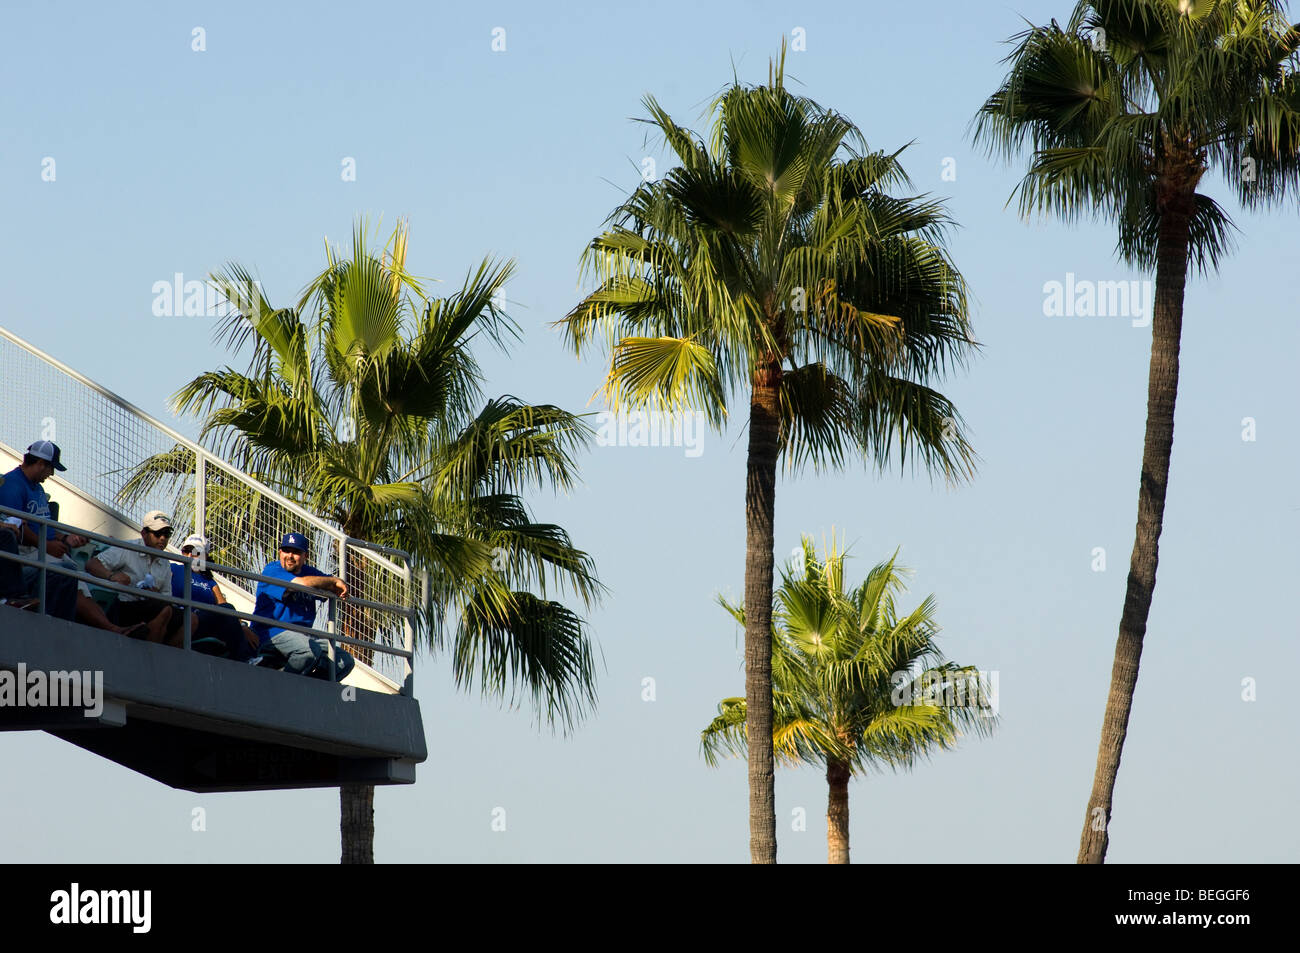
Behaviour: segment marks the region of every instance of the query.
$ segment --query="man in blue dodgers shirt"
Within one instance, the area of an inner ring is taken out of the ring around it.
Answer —
[[[60,448],[52,442],[43,440],[28,446],[20,466],[0,477],[0,504],[38,516],[51,517],[49,498],[41,484],[55,472],[68,470],[60,461]],[[0,517],[0,548],[10,553],[35,556],[42,526],[6,514]],[[39,572],[36,568],[0,559],[0,598],[31,597],[37,590]],[[47,613],[72,620],[76,615],[78,606],[77,583],[72,577],[50,572],[47,576]],[[88,543],[87,537],[62,533],[48,526],[43,530],[47,538],[47,558],[73,569],[81,568],[67,557],[68,550]],[[114,626],[115,631],[125,631]]]
[[[277,628],[268,623],[257,621],[250,624],[264,646],[268,642],[286,658],[285,671],[329,677],[328,643],[325,639],[313,638],[299,632]],[[263,569],[262,574],[313,588],[335,592],[342,599],[346,598],[347,585],[337,577],[326,575],[305,561],[309,543],[301,533],[289,533],[281,541],[278,561],[271,562]],[[318,600],[323,599],[302,591],[260,581],[257,586],[254,614],[308,627],[314,627]],[[335,647],[335,680],[341,680],[354,668],[354,659],[340,647]]]

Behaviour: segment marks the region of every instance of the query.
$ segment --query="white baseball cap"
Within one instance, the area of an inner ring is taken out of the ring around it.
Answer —
[[[210,549],[210,544],[206,537],[198,534],[193,534],[185,539],[180,548],[182,551],[188,547],[194,547],[202,557],[206,557]]]
[[[156,532],[166,529],[173,529],[171,517],[162,511],[158,510],[147,512],[142,523],[142,528]]]

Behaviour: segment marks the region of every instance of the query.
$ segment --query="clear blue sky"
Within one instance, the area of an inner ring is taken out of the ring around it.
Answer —
[[[413,270],[455,284],[488,253],[519,261],[507,298],[526,335],[509,356],[482,353],[491,391],[582,410],[601,383],[602,362],[574,360],[548,325],[574,304],[578,254],[641,171],[641,97],[651,91],[678,120],[700,128],[703,105],[733,76],[761,82],[782,38],[802,27],[808,49],[790,54],[787,71],[808,95],[849,115],[877,149],[901,146],[918,191],[946,197],[958,223],[952,254],[972,285],[982,357],[943,386],[969,421],[982,462],[977,480],[958,489],[863,468],[781,482],[776,503],[779,559],[805,534],[847,533],[854,579],[896,548],[915,573],[908,606],[935,592],[948,657],[999,672],[1003,729],[903,774],[866,777],[850,787],[855,862],[1073,861],[1094,765],[1136,515],[1150,332],[1121,317],[1045,317],[1045,283],[1142,279],[1114,262],[1112,228],[1022,221],[1004,205],[1019,175],[970,148],[967,123],[1001,76],[1002,42],[1025,24],[1069,16],[1069,0],[1008,4],[567,4],[387,4],[50,4],[5,2],[0,40],[0,324],[154,413],[194,374],[233,359],[215,349],[205,318],[154,318],[152,285],[178,272],[196,279],[234,259],[256,270],[273,300],[288,301],[323,263],[322,239],[345,240],[357,215],[410,218]],[[743,693],[739,632],[712,598],[742,592],[744,445],[740,420],[694,459],[668,448],[596,447],[582,462],[584,486],[569,498],[537,497],[535,515],[564,525],[594,557],[611,597],[589,620],[604,657],[599,714],[566,739],[537,731],[529,711],[507,711],[454,690],[445,658],[424,656],[417,681],[431,755],[414,786],[376,792],[376,858],[381,861],[747,861],[745,765],[705,766],[697,740],[720,698]],[[1292,281],[1300,245],[1294,204],[1267,217],[1236,212],[1240,247],[1217,276],[1189,284],[1173,467],[1156,593],[1111,825],[1110,861],[1300,861],[1293,811],[1300,772],[1293,754],[1297,624],[1285,601],[1297,568],[1296,302]],[[5,861],[337,861],[336,791],[201,796],[171,790],[41,733],[0,736]],[[825,861],[825,780],[812,768],[777,773],[780,860]],[[207,808],[207,832],[191,832],[191,809]],[[1242,418],[1256,418],[1257,440],[1242,441]],[[1105,547],[1107,571],[1093,572],[1093,547]],[[1257,679],[1257,701],[1240,698],[1246,677]],[[341,181],[344,158],[356,160],[356,182]],[[656,679],[656,701],[641,700],[645,677]],[[495,807],[506,809],[506,831],[491,830]],[[204,28],[206,51],[191,50],[193,28]],[[493,28],[504,27],[506,50],[492,51]],[[56,180],[42,181],[44,157],[55,159]]]

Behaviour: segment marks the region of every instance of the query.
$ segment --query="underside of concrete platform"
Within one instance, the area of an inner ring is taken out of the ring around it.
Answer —
[[[0,730],[42,730],[173,787],[199,792],[284,789],[330,786],[353,782],[382,785],[414,782],[416,765],[427,757],[419,705],[413,697],[378,693],[130,639],[60,619],[0,606],[0,670],[23,675],[82,672],[86,686],[102,677],[101,711],[89,718],[85,706],[53,705],[48,697],[40,707],[0,704]]]

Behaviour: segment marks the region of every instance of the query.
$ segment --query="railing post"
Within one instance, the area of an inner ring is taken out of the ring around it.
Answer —
[[[190,651],[192,643],[192,613],[189,606],[182,605],[178,607],[184,614],[183,623],[184,627],[183,646],[184,650]],[[192,593],[192,559],[184,562],[183,588],[183,595],[188,600]]]
[[[40,562],[38,584],[38,610],[42,615],[46,613],[47,607],[47,526],[43,523],[38,523],[38,557]]]
[[[404,595],[407,602],[406,608],[404,650],[412,654],[405,660],[405,677],[401,693],[408,696],[413,695],[414,667],[414,654],[415,630],[413,619],[413,610],[410,605],[414,597],[410,566],[408,562],[404,567],[405,573],[406,591]],[[427,594],[427,571],[421,570],[421,594],[422,600]]]
[[[206,522],[205,516],[206,504],[206,459],[202,452],[196,453],[195,486],[195,523],[194,532],[199,535],[206,536],[205,528]]]
[[[346,585],[347,581],[347,539],[343,536],[338,536],[339,554],[339,558],[338,562],[339,568],[338,576]]]
[[[332,683],[336,681],[336,672],[335,657],[336,647],[332,636],[336,634],[336,614],[337,598],[328,598],[328,616],[327,629],[330,637],[327,641],[328,646],[329,680]]]
[[[346,586],[347,580],[347,538],[344,534],[337,537],[339,548],[339,570],[338,577]],[[330,597],[329,601],[330,615],[330,633],[336,632],[336,620],[338,616],[338,600]],[[336,647],[331,639],[330,643],[331,653],[330,680],[335,681],[336,671],[334,661],[334,654]]]
[[[413,610],[408,610],[404,622],[405,631],[404,646],[405,651],[411,653],[411,657],[404,659],[405,667],[405,675],[400,694],[407,696],[413,695],[413,661],[414,627],[409,613]]]

